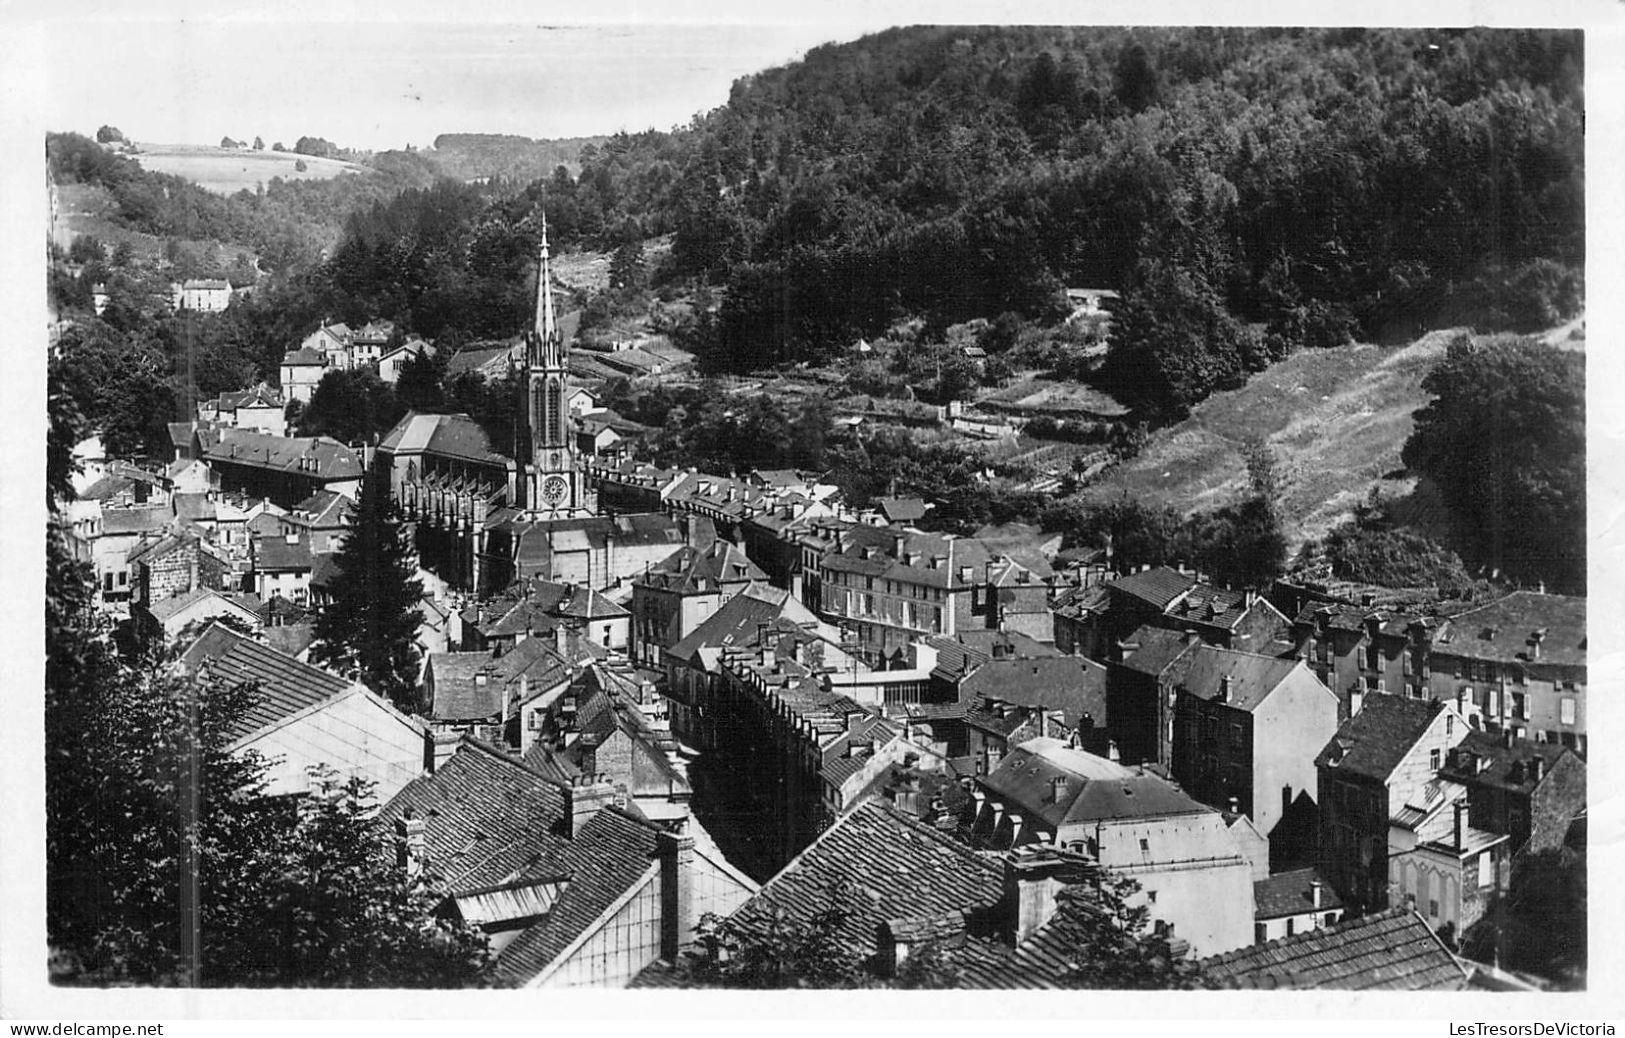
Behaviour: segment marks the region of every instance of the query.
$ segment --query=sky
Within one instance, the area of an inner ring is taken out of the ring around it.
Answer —
[[[90,17],[52,22],[47,30],[46,119],[49,129],[92,134],[103,124],[115,125],[133,140],[150,143],[216,144],[223,136],[291,145],[301,136],[323,137],[343,147],[371,150],[429,145],[442,132],[479,132],[553,138],[672,128],[726,102],[730,85],[740,76],[794,61],[818,43],[856,38],[868,30],[855,21],[660,24],[646,19],[611,24],[418,21],[368,22],[225,19],[209,17]]]

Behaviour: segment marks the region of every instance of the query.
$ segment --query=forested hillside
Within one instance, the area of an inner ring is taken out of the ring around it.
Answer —
[[[584,158],[580,176],[547,184],[549,218],[566,238],[622,239],[674,231],[677,269],[727,286],[713,347],[733,369],[817,354],[879,331],[900,314],[923,314],[934,325],[1012,310],[1033,318],[1053,313],[1061,284],[1116,288],[1125,295],[1107,384],[1143,410],[1170,416],[1293,348],[1396,335],[1468,317],[1481,327],[1520,328],[1547,324],[1578,306],[1583,248],[1582,36],[1573,31],[956,28],[901,29],[811,51],[803,62],[738,81],[728,103],[677,134],[618,135]]]
[[[573,174],[578,171],[583,150],[600,144],[605,138],[591,137],[539,140],[509,134],[447,133],[435,137],[432,151],[425,153],[441,174],[454,179],[469,180],[482,177],[498,177],[525,182],[549,176],[562,165]]]

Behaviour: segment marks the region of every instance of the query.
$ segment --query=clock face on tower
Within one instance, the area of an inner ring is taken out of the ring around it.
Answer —
[[[550,507],[556,507],[566,496],[568,492],[568,484],[562,477],[554,475],[546,478],[541,486],[541,498],[543,503]]]

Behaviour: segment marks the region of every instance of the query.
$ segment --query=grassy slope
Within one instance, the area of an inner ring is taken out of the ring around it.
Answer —
[[[1217,507],[1239,498],[1247,482],[1239,448],[1248,438],[1261,437],[1275,449],[1284,488],[1282,505],[1294,546],[1335,526],[1380,482],[1386,492],[1404,493],[1413,481],[1382,478],[1401,468],[1400,452],[1413,427],[1413,412],[1428,400],[1419,383],[1455,333],[1437,330],[1407,346],[1394,348],[1360,345],[1301,352],[1259,374],[1240,389],[1220,393],[1199,405],[1188,420],[1154,434],[1145,451],[1084,492],[1090,500],[1110,499],[1121,494],[1191,512]]]
[[[55,187],[59,207],[57,218],[51,226],[51,236],[62,248],[68,248],[76,237],[88,234],[107,244],[129,241],[138,257],[150,263],[162,260],[165,242],[163,238],[127,228],[114,221],[115,209],[111,196],[105,189],[95,185],[68,184]],[[246,245],[208,240],[182,239],[184,244],[201,256],[211,255],[221,266],[228,266],[240,252],[253,260],[257,260],[256,251]]]
[[[346,172],[367,173],[367,168],[352,163],[284,152],[221,149],[217,147],[139,143],[140,152],[133,156],[145,169],[180,176],[208,190],[229,195],[243,189],[251,190],[277,176],[287,180],[328,179]],[[302,159],[306,162],[307,171],[296,171],[296,163]]]

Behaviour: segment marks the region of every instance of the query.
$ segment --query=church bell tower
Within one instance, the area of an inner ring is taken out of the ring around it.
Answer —
[[[567,404],[567,354],[557,322],[551,289],[550,258],[544,213],[534,322],[526,337],[527,417],[531,448],[524,489],[526,510],[533,514],[562,517],[580,513],[585,506],[584,479],[578,463]]]

